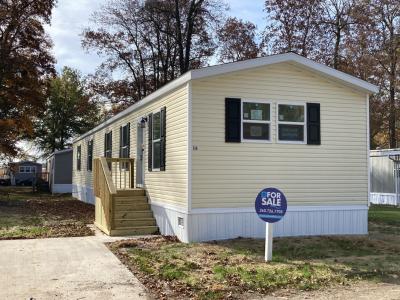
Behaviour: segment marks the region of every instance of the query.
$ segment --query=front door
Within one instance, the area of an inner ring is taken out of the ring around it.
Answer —
[[[136,151],[137,155],[136,164],[136,184],[139,188],[144,186],[144,146],[145,148],[144,141],[144,129],[140,122],[137,125],[137,147]]]

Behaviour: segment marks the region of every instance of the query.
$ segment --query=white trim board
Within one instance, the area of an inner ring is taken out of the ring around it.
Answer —
[[[284,62],[292,63],[310,70],[322,76],[339,82],[357,90],[367,93],[376,93],[380,90],[377,86],[340,71],[334,69],[301,56],[293,53],[285,53],[236,62],[217,65],[189,71],[172,81],[162,87],[126,109],[82,135],[73,140],[74,143],[98,131],[112,123],[169,92],[183,85],[189,81],[238,71],[251,69]]]
[[[193,208],[189,211],[187,207],[174,204],[166,203],[156,199],[149,202],[150,204],[190,215],[199,214],[215,214],[238,213],[255,213],[254,207],[223,208]],[[290,212],[325,211],[348,210],[368,210],[368,204],[364,205],[316,205],[312,206],[308,205],[307,206],[299,205],[288,206],[287,211]]]
[[[367,121],[366,128],[367,149],[366,152],[367,167],[368,175],[367,173],[368,179],[367,177],[368,199],[368,206],[370,206],[371,196],[370,198],[371,190],[371,174],[372,168],[370,158],[370,112],[370,108],[369,95],[367,95],[366,98]]]
[[[368,206],[366,205],[325,205],[307,206],[303,206],[297,205],[299,206],[288,206],[287,212],[301,212],[301,211],[305,212],[310,211],[326,211],[347,210],[368,210]],[[191,210],[190,214],[208,214],[217,213],[221,214],[230,213],[255,213],[254,207],[243,207],[239,208],[199,208]]]
[[[187,126],[188,134],[188,154],[187,158],[188,166],[188,170],[187,191],[187,199],[188,211],[190,212],[192,208],[192,153],[193,149],[192,134],[192,84],[193,83],[189,82],[187,87],[188,89],[188,122]]]

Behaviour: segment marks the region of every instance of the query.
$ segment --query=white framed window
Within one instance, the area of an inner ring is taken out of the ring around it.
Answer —
[[[283,143],[291,143],[306,144],[306,104],[304,103],[298,104],[300,103],[277,103],[277,118],[276,116],[277,123],[277,138],[278,142]]]
[[[36,167],[34,166],[20,166],[19,169],[19,173],[36,173]]]
[[[152,122],[152,171],[160,171],[161,159],[161,111],[160,111],[153,113]]]
[[[244,142],[257,142],[266,143],[271,142],[271,102],[267,101],[259,100],[247,100],[243,99],[241,105],[241,140]]]

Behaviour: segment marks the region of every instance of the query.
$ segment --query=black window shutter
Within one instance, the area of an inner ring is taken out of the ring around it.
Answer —
[[[119,156],[121,159],[122,155],[123,139],[123,129],[121,125],[120,127],[120,131],[119,129],[120,134],[120,138],[119,151]]]
[[[106,132],[104,135],[104,157],[107,157],[107,153],[106,150],[107,152],[108,142],[108,138],[107,140],[108,135]]]
[[[241,99],[233,98],[226,98],[225,101],[225,142],[230,142],[241,143]]]
[[[127,147],[128,145],[126,152],[127,150],[126,157],[129,158],[130,156],[130,122],[128,122],[127,127]]]
[[[321,144],[321,140],[320,111],[320,104],[318,103],[307,103],[307,144],[314,145],[319,145]]]
[[[109,139],[108,143],[109,141],[109,145],[108,147],[110,151],[109,157],[111,158],[112,156],[112,130],[109,134]]]
[[[163,107],[161,110],[161,129],[160,148],[160,156],[161,154],[160,161],[160,171],[165,171],[166,163],[166,107]]]
[[[152,118],[153,114],[150,114],[148,117],[148,171],[152,171]]]

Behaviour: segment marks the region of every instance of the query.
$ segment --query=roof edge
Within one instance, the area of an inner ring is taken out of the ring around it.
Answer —
[[[294,62],[332,78],[336,79],[369,93],[376,93],[380,90],[377,86],[351,75],[319,63],[294,53],[286,53],[282,54],[279,54],[247,60],[219,65],[212,66],[200,69],[193,70],[192,79],[199,79],[211,76],[214,76],[237,71],[260,67],[283,62]]]
[[[69,152],[73,150],[72,148],[66,148],[68,149],[59,150],[55,151],[46,157],[46,159],[48,159],[53,156],[57,154]]]
[[[260,67],[283,62],[293,62],[303,66],[329,77],[340,81],[344,83],[369,94],[379,92],[379,87],[361,79],[316,62],[294,53],[285,53],[241,61],[206,67],[199,69],[189,71],[185,73],[139,101],[130,106],[124,110],[98,125],[89,131],[80,136],[73,139],[74,143],[94,133],[143,106],[184,84],[192,80],[229,73],[237,71]]]
[[[92,129],[80,136],[73,139],[73,143],[74,143],[100,130],[110,124],[114,122],[139,108],[147,104],[169,92],[177,88],[191,80],[192,71],[188,71],[179,77],[168,83],[159,89],[150,94],[141,100],[133,104],[124,110],[115,115],[109,119],[101,123]]]

